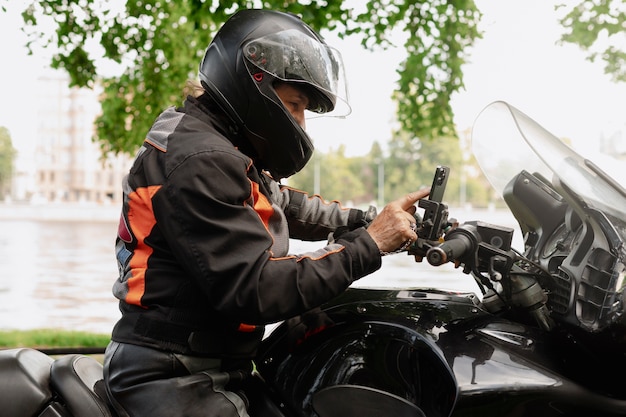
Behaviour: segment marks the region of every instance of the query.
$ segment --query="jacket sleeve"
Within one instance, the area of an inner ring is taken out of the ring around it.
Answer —
[[[286,186],[280,186],[279,200],[288,221],[291,238],[310,241],[328,239],[329,235],[340,228],[351,230],[367,225],[366,215],[364,211],[353,208],[345,208],[337,201],[326,201],[319,195],[310,196],[306,193]]]
[[[185,266],[186,272],[206,293],[209,303],[217,312],[250,324],[269,323],[295,316],[320,305],[341,293],[355,280],[373,272],[380,267],[381,261],[376,244],[363,228],[346,233],[336,242],[313,253],[281,257],[275,257],[272,252],[273,237],[266,224],[272,216],[283,214],[272,212],[265,202],[252,198],[255,194],[255,184],[248,176],[250,161],[238,152],[212,151],[199,153],[187,159],[171,172],[162,191],[154,196],[154,209],[158,224],[179,263]]]

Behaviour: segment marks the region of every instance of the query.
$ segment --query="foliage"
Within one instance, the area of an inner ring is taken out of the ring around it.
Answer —
[[[392,34],[402,30],[406,38],[405,45],[408,57],[399,69],[400,81],[395,97],[399,103],[399,119],[404,129],[425,140],[444,135],[455,136],[450,96],[463,86],[461,66],[464,61],[464,52],[479,35],[476,26],[481,16],[472,0],[437,0],[418,2],[403,0],[369,0],[352,9],[342,0],[312,0],[301,2],[290,0],[127,0],[123,8],[115,9],[115,4],[101,0],[31,0],[23,15],[26,32],[30,35],[29,48],[39,45],[56,49],[51,66],[65,69],[70,75],[72,85],[93,87],[97,81],[103,85],[102,115],[98,118],[96,136],[105,149],[117,152],[133,152],[143,139],[157,113],[165,107],[181,102],[181,91],[187,78],[195,78],[201,57],[217,27],[238,8],[261,7],[288,11],[298,14],[315,29],[335,31],[342,35],[359,35],[365,47],[390,46]],[[119,63],[123,71],[121,75],[105,75],[100,67],[102,61]],[[54,33],[41,32],[41,21],[53,22]],[[91,56],[94,44],[98,44],[103,58]]]
[[[588,53],[588,58],[592,61],[599,59],[605,61],[605,73],[610,74],[614,81],[626,81],[626,52],[624,48],[626,35],[624,29],[626,21],[626,3],[622,0],[583,0],[564,15],[559,22],[570,31],[562,35],[561,41],[576,44]]]
[[[104,347],[109,343],[110,339],[109,335],[96,334],[84,332],[57,330],[58,329],[38,329],[36,330],[14,330],[0,331],[0,347],[4,348],[25,347],[33,347],[37,348],[46,347]]]
[[[479,175],[471,175],[467,172],[480,172],[474,161],[463,162],[458,140],[452,137],[445,137],[423,143],[404,132],[397,132],[389,144],[388,156],[384,156],[379,144],[375,143],[367,155],[349,158],[345,157],[342,148],[325,154],[316,152],[314,158],[302,171],[289,178],[289,185],[312,194],[319,194],[328,199],[336,199],[347,205],[363,207],[372,204],[382,207],[386,203],[419,188],[430,186],[436,165],[447,165],[452,169],[444,198],[447,203],[453,205],[469,201],[476,206],[486,206],[493,199],[485,179]],[[461,186],[464,192],[464,200],[461,199]],[[469,170],[467,164],[475,169]],[[382,179],[382,190],[379,186]]]
[[[345,147],[341,145],[337,151],[331,151],[325,154],[316,151],[312,159],[302,171],[289,179],[289,185],[306,191],[310,194],[319,194],[333,198],[346,197],[342,202],[353,201],[361,202],[371,200],[371,195],[365,190],[370,190],[360,178],[359,170],[362,165],[362,158],[349,158],[345,156]]]
[[[445,195],[447,202],[458,194],[458,173],[462,164],[458,141],[455,137],[444,137],[428,142],[422,142],[412,138],[404,132],[399,132],[392,139],[390,143],[389,156],[385,163],[390,167],[390,173],[385,175],[386,194],[391,199],[395,199],[409,192],[431,185],[433,175],[437,165],[448,165],[452,171]],[[419,146],[415,146],[416,141]]]
[[[398,119],[403,129],[424,140],[433,139],[444,136],[456,137],[456,130],[453,121],[453,113],[450,102],[451,94],[463,88],[461,67],[465,61],[463,51],[470,47],[479,35],[475,23],[480,16],[472,1],[458,1],[434,0],[421,3],[406,2],[404,16],[407,22],[406,30],[414,35],[409,37],[405,44],[408,56],[407,60],[401,64],[399,88],[393,95],[398,104]]]
[[[16,155],[16,151],[13,146],[10,134],[6,127],[0,127],[0,199],[9,192],[9,190],[13,173],[14,162]]]

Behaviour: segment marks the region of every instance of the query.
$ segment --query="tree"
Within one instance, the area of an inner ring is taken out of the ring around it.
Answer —
[[[2,198],[9,193],[13,172],[14,162],[16,151],[12,145],[11,135],[6,127],[0,127],[0,197]]]
[[[102,112],[96,123],[96,138],[106,150],[117,152],[133,152],[142,141],[157,112],[165,107],[182,101],[181,91],[187,78],[195,78],[199,61],[217,27],[233,12],[239,8],[260,7],[289,11],[302,16],[303,20],[319,31],[335,31],[341,36],[356,35],[361,37],[363,46],[369,48],[390,46],[392,33],[402,30],[406,36],[407,58],[398,70],[401,79],[395,97],[399,104],[398,118],[404,129],[421,138],[427,139],[444,135],[456,135],[449,98],[463,86],[461,66],[465,60],[465,51],[479,35],[477,25],[481,15],[472,0],[433,0],[418,2],[407,0],[369,0],[352,9],[342,0],[312,0],[301,2],[290,0],[126,0],[124,9],[116,10],[107,2],[96,0],[69,1],[53,0],[31,0],[23,15],[31,52],[36,44],[56,49],[51,66],[68,71],[73,86],[93,86],[97,81],[103,85]],[[121,75],[105,75],[100,68],[104,59],[120,64],[123,69]],[[40,33],[40,21],[48,19],[55,28],[53,33]],[[102,57],[93,56],[89,48],[95,44],[99,45]]]
[[[463,164],[458,139],[449,135],[428,141],[422,141],[402,131],[395,133],[389,144],[389,155],[385,161],[385,193],[388,202],[405,194],[430,185],[437,165],[445,165],[450,167],[452,172],[448,182],[445,197],[447,202],[458,202],[460,173]]]
[[[362,205],[371,202],[371,189],[368,182],[363,181],[361,174],[363,167],[363,157],[350,158],[345,156],[345,146],[341,145],[338,149],[324,153],[316,151],[310,163],[305,166],[300,172],[289,178],[288,182],[289,186],[305,191],[311,195],[318,193],[325,198],[332,198],[345,203],[349,201],[353,204]]]
[[[302,171],[289,178],[288,185],[312,194],[319,192],[323,197],[336,199],[342,202],[363,207],[373,203],[381,207],[388,202],[405,194],[430,185],[437,165],[445,165],[450,167],[451,171],[444,198],[445,202],[451,205],[456,205],[470,201],[474,206],[485,207],[492,202],[491,188],[472,157],[464,162],[458,139],[449,136],[423,142],[401,131],[395,133],[388,145],[388,156],[384,156],[379,144],[375,142],[367,155],[349,158],[345,157],[343,148],[325,153],[316,151],[311,163],[307,164]],[[464,200],[461,199],[461,183],[464,176]],[[383,183],[379,184],[381,169],[384,174]]]
[[[587,52],[589,60],[594,61],[601,58],[605,63],[605,73],[610,74],[615,82],[626,81],[626,50],[624,50],[624,26],[626,22],[626,3],[622,0],[584,0],[568,11],[559,21],[569,31],[562,35],[561,40],[578,45]]]

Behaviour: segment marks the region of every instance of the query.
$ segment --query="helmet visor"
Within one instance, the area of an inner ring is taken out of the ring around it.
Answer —
[[[351,110],[348,103],[347,88],[344,69],[340,53],[333,48],[302,32],[293,29],[275,33],[249,41],[243,48],[244,57],[256,67],[282,81],[293,83],[302,83],[314,88],[306,88],[310,93],[310,102],[308,110],[316,113],[339,117],[348,115]]]

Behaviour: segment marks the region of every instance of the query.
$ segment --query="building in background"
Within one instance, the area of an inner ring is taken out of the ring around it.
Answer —
[[[13,138],[30,142],[29,150],[23,154],[15,176],[13,200],[42,203],[53,202],[109,204],[119,202],[121,198],[121,181],[130,166],[130,157],[123,155],[103,157],[99,144],[93,142],[95,127],[94,122],[100,111],[100,105],[98,98],[99,91],[69,87],[69,78],[64,72],[50,70],[38,79],[37,97],[33,97],[33,106],[37,116],[33,119],[32,138]]]

